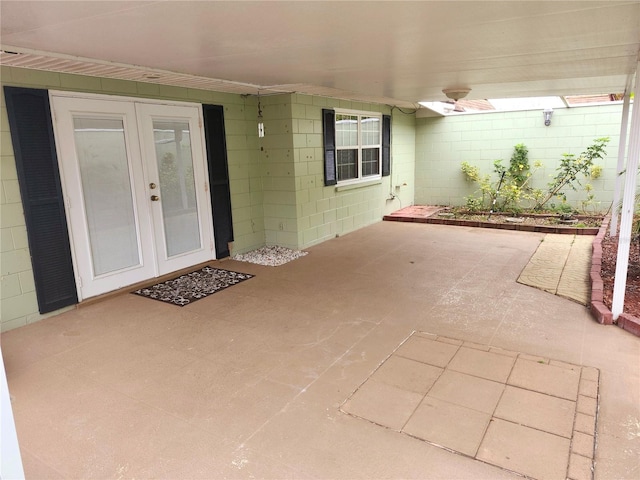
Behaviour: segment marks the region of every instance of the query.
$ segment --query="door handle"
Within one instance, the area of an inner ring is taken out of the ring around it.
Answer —
[[[151,195],[150,199],[152,200],[150,201],[159,201],[160,197],[157,195]]]

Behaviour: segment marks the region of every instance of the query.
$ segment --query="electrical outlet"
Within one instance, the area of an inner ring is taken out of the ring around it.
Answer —
[[[279,230],[283,231],[284,229],[284,222],[280,222],[279,225]]]

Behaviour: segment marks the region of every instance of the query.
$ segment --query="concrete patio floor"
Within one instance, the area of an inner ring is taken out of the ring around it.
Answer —
[[[515,428],[524,425],[537,432],[554,431],[561,447],[587,459],[583,436],[569,433],[566,416],[550,427],[512,413],[551,377],[536,377],[535,369],[552,366],[599,385],[595,479],[637,479],[640,475],[640,337],[595,323],[585,306],[515,282],[543,238],[543,234],[422,224],[382,222],[308,249],[309,255],[279,267],[265,267],[230,260],[214,263],[222,268],[256,274],[254,278],[181,308],[126,293],[3,334],[1,341],[26,478],[469,478],[522,478],[513,472],[526,466],[501,463],[514,446],[525,450],[538,466],[558,462]],[[369,406],[386,416],[399,402],[382,405],[388,397],[378,392],[357,403],[367,382],[381,390],[402,380],[407,362],[425,362],[421,370],[439,375],[418,399],[405,392],[415,379],[395,387],[416,406],[409,422],[385,425],[386,418],[370,418]],[[473,423],[466,415],[452,414],[448,427],[464,439],[454,449],[437,441],[427,411],[447,401],[476,413],[488,409],[496,420],[482,434],[492,442],[470,444],[464,436]],[[475,369],[482,354],[498,352],[512,359],[501,377],[482,379],[503,385],[496,408],[483,402],[483,395],[454,396],[487,375]],[[433,345],[406,352],[416,338],[457,348],[444,366],[437,367],[421,354],[435,351]],[[591,476],[584,462],[571,466],[567,450],[567,475],[577,479]],[[592,384],[578,384],[575,397],[595,398]],[[534,468],[526,473],[535,478],[557,478],[557,472]],[[526,388],[527,399],[518,399],[516,388]],[[573,431],[582,412],[576,402]],[[566,393],[551,392],[556,404]],[[437,384],[447,373],[452,383]]]

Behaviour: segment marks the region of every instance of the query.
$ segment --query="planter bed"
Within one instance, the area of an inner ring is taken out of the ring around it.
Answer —
[[[508,221],[507,218],[513,219],[513,215],[506,215],[502,213],[494,213],[489,218],[489,212],[472,214],[456,212],[454,218],[450,217],[450,213],[445,207],[426,216],[416,213],[416,207],[409,207],[382,218],[386,221],[395,221],[473,227],[514,230],[532,232],[547,233],[589,235],[597,235],[602,221],[602,216],[577,215],[572,218],[578,219],[578,224],[569,224],[565,225],[558,223],[559,219],[558,215],[542,214],[525,214],[515,217],[521,222]],[[581,223],[588,224],[585,226],[576,226]]]

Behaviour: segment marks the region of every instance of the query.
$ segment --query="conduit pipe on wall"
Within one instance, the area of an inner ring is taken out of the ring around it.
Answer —
[[[640,154],[640,108],[633,108],[632,113],[627,165],[625,177],[625,185],[623,199],[616,266],[612,305],[612,315],[614,322],[623,311],[631,236],[635,199],[638,166]],[[640,84],[640,63],[636,67],[635,90]]]

